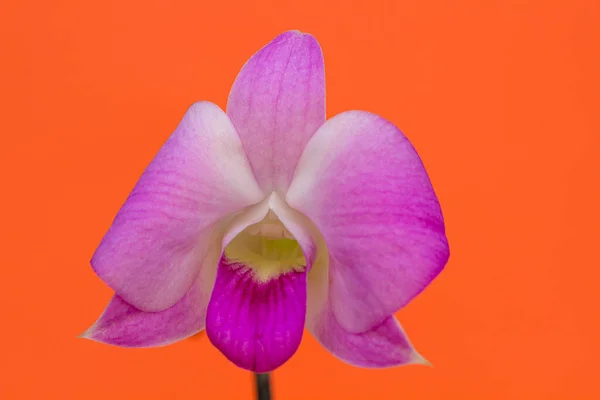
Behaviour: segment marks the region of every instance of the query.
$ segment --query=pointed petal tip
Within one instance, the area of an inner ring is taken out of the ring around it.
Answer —
[[[281,34],[282,35],[290,36],[309,37],[314,39],[314,35],[308,32],[302,31],[298,29],[293,29],[295,30],[289,30]]]
[[[290,29],[292,30],[288,30],[280,34],[280,36],[284,36],[282,35],[289,36],[300,36],[304,34],[303,32],[297,29]]]
[[[413,364],[422,365],[433,368],[435,366],[434,365],[420,354],[418,352],[414,351],[412,359],[406,364]]]
[[[95,323],[89,327],[84,331],[75,337],[78,339],[90,339],[92,335],[96,324]]]
[[[76,339],[81,339],[103,344],[112,345],[111,343],[103,341],[98,338],[94,336],[94,331],[92,326],[91,328],[90,328],[84,332],[76,336]]]
[[[263,47],[263,49],[271,45],[283,45],[287,44],[290,45],[295,43],[297,47],[296,46],[295,52],[300,53],[304,49],[308,49],[317,50],[320,54],[320,58],[322,58],[322,49],[320,44],[316,37],[310,33],[298,30],[288,30],[278,35],[269,43]]]
[[[306,32],[304,32],[298,29],[293,29],[285,31],[278,35],[278,37],[287,37],[302,36],[307,35],[312,36],[312,35]]]
[[[93,325],[88,328],[83,332],[76,336],[77,339],[84,339],[96,342],[103,343],[105,343],[104,342],[95,337],[96,329],[97,324],[95,322]]]

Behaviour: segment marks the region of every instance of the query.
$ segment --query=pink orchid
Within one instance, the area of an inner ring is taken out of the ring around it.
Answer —
[[[123,347],[149,347],[166,345],[206,330],[209,339],[230,361],[242,368],[261,373],[278,368],[297,351],[305,328],[332,354],[350,364],[363,367],[383,367],[422,362],[393,314],[415,297],[441,272],[450,255],[440,206],[422,162],[410,142],[393,124],[372,113],[350,110],[325,121],[324,63],[320,46],[313,36],[290,30],[278,36],[248,60],[232,86],[225,113],[216,105],[206,101],[193,104],[141,177],[90,261],[96,274],[116,292],[98,321],[83,336],[93,340]]]

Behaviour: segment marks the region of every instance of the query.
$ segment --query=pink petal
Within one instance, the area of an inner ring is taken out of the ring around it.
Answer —
[[[331,306],[328,267],[329,259],[324,240],[309,220],[304,216],[291,208],[278,198],[273,196],[269,204],[289,231],[293,233],[302,248],[307,261],[308,279],[308,291],[306,327],[311,333],[330,353],[349,364],[362,367],[371,367],[375,368],[396,366],[415,363],[428,363],[414,349],[394,316],[390,316],[380,324],[365,332],[359,333],[352,333],[343,329],[334,317]]]
[[[323,56],[319,44],[311,35],[292,30],[278,36],[249,59],[240,72],[233,85],[228,99],[227,112],[238,132],[242,141],[258,183],[267,192],[278,190],[285,191],[290,183],[298,160],[304,147],[314,133],[325,121],[325,96]]]
[[[165,310],[157,312],[148,312],[142,311],[129,304],[116,295],[112,298],[104,312],[95,324],[82,335],[82,337],[108,344],[124,347],[152,347],[166,345],[193,335],[204,329],[206,320],[206,310],[215,281],[216,271],[221,251],[221,247],[217,241],[209,250],[203,262],[203,266],[194,283],[185,296],[173,306]],[[261,220],[268,211],[268,198],[260,203],[248,207],[227,221],[223,229],[223,241],[234,236],[249,225]]]
[[[307,146],[299,162],[297,171],[286,197],[287,203],[307,216],[317,227],[323,236],[329,252],[330,305],[333,315],[343,329],[353,333],[364,333],[381,324],[426,287],[443,268],[449,256],[443,219],[439,204],[424,167],[417,153],[406,137],[388,121],[367,112],[353,111],[335,116],[319,129]]]
[[[242,368],[261,373],[270,371],[280,366],[294,354],[300,344],[303,333],[306,309],[306,271],[298,272],[292,271],[266,282],[257,282],[250,269],[241,264],[230,264],[224,256],[218,266],[216,281],[207,311],[207,334],[211,342],[232,362]]]
[[[201,283],[197,281],[182,299],[170,308],[160,312],[144,312],[130,305],[118,296],[114,296],[109,303],[104,312],[95,324],[82,335],[82,337],[108,344],[124,347],[150,347],[166,345],[184,339],[197,333],[204,329],[205,323],[206,307],[208,296]]]
[[[343,361],[355,366],[375,368],[396,366],[415,363],[428,363],[413,348],[393,314],[380,324],[365,332],[357,333],[352,333],[343,329],[334,316],[331,308],[328,264],[329,259],[324,240],[316,229],[306,217],[292,209],[277,197],[273,197],[270,202],[271,207],[302,247],[309,271],[306,327],[317,340],[331,353]],[[355,302],[362,299],[354,299]]]
[[[261,200],[263,196],[253,176],[239,139],[227,115],[216,104],[201,102],[191,106],[174,132],[149,165],[116,217],[92,258],[92,265],[96,273],[126,302],[143,311],[162,311],[178,302],[190,288],[210,247],[221,239],[217,235],[221,218]]]
[[[426,360],[416,352],[406,336],[397,320],[393,315],[386,318],[379,324],[364,332],[356,333],[349,332],[343,328],[337,320],[333,312],[331,298],[332,294],[329,281],[328,270],[317,263],[313,268],[309,277],[308,292],[308,302],[306,326],[310,333],[332,354],[346,363],[359,367],[374,368],[388,367],[419,363],[428,364]],[[354,303],[362,299],[354,299]]]
[[[314,325],[309,326],[309,331],[329,352],[344,362],[358,367],[371,368],[378,368],[398,366],[410,364],[429,364],[413,348],[398,322],[394,316],[389,317],[380,324],[363,333],[351,333],[344,330],[336,320],[330,309],[326,309],[323,314]]]

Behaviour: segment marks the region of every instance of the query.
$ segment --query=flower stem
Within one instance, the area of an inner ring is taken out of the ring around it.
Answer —
[[[267,373],[259,374],[261,373],[255,373],[257,400],[272,400],[271,394],[270,383],[270,375]]]

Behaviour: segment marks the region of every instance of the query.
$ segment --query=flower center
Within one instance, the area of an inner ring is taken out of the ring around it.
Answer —
[[[259,223],[249,226],[232,240],[225,249],[225,255],[230,262],[244,264],[252,270],[256,279],[265,282],[287,272],[294,271],[302,271],[307,265],[301,248],[293,236],[273,212],[269,211],[265,218]]]

